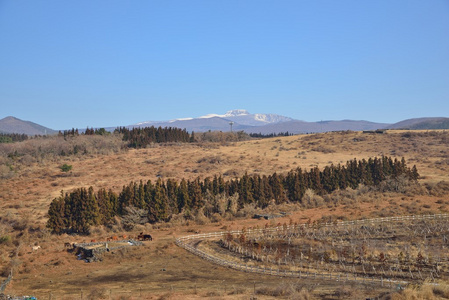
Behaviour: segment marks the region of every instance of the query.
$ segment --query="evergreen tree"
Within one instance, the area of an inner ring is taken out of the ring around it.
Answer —
[[[162,180],[159,178],[156,183],[153,190],[152,200],[149,205],[149,210],[148,219],[151,221],[149,222],[167,221],[169,217],[168,210],[169,210],[168,205],[168,199],[166,191],[162,183]]]
[[[48,215],[47,228],[51,229],[53,233],[59,234],[63,233],[66,231],[65,212],[65,204],[63,194],[62,196],[62,192],[60,197],[54,199],[51,203],[49,208]]]
[[[188,182],[184,179],[182,179],[177,193],[177,197],[178,211],[182,211],[184,209],[190,210],[191,208],[191,201],[189,195]]]

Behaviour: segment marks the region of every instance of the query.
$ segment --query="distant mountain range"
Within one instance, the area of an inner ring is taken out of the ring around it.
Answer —
[[[383,129],[449,129],[449,118],[421,118],[404,120],[394,124],[380,123],[358,120],[321,121],[317,122],[306,122],[275,114],[252,114],[247,111],[242,109],[228,111],[224,115],[211,114],[195,118],[185,118],[166,121],[147,121],[125,126],[129,128],[154,126],[157,127],[176,127],[196,132],[215,131],[244,131],[248,133],[255,133],[268,134],[286,132],[294,134],[349,130],[357,131]],[[0,133],[16,133],[32,135],[57,134],[57,130],[50,129],[29,121],[23,121],[14,117],[7,117],[0,120]],[[106,130],[112,131],[117,127],[110,127]]]
[[[285,132],[296,134],[303,133],[322,132],[348,130],[359,131],[365,130],[388,129],[433,129],[431,128],[440,129],[449,128],[449,118],[425,118],[405,120],[394,124],[372,122],[360,120],[351,120],[329,121],[310,122],[302,121],[279,115],[273,114],[250,114],[247,110],[239,109],[228,111],[225,115],[211,114],[195,118],[185,118],[162,122],[150,121],[138,123],[130,126],[135,127],[153,126],[158,127],[175,127],[184,128],[189,131],[202,132],[210,130],[230,131],[232,122],[232,129],[236,131],[242,130],[248,133],[256,133],[267,134]]]
[[[214,114],[210,114],[196,118],[190,118],[176,119],[168,122],[169,124],[175,123],[186,122],[194,120],[206,122],[209,119],[215,120],[222,119],[228,123],[227,127],[229,127],[229,122],[233,122],[239,125],[246,126],[260,126],[284,122],[293,121],[294,119],[287,117],[279,115],[273,114],[251,114],[246,110],[240,109],[232,110],[223,115]],[[135,125],[141,126],[148,124],[152,124],[167,123],[167,122],[142,122]]]

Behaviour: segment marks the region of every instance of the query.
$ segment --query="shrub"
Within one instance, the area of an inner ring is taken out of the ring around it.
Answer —
[[[12,240],[11,237],[12,236],[7,235],[3,235],[5,236],[0,237],[0,244],[10,245]]]
[[[68,171],[72,170],[72,165],[69,165],[65,164],[60,167],[63,172],[68,172]]]

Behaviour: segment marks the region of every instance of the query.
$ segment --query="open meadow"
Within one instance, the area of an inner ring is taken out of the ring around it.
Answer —
[[[449,288],[443,283],[432,288],[420,285],[430,279],[413,280],[413,286],[400,293],[395,285],[348,282],[310,278],[294,278],[243,272],[214,264],[195,255],[176,245],[175,238],[193,234],[270,227],[286,224],[296,224],[345,221],[367,218],[449,213],[449,133],[445,131],[390,131],[383,133],[337,132],[237,141],[155,144],[142,149],[128,149],[123,147],[118,139],[107,137],[102,140],[91,140],[99,137],[78,137],[87,145],[104,143],[104,150],[70,155],[34,155],[35,149],[55,143],[52,147],[62,147],[56,139],[38,141],[34,140],[0,146],[0,247],[1,281],[5,281],[13,269],[13,280],[6,286],[5,295],[34,295],[41,299],[194,299],[205,297],[217,299],[268,299],[278,297],[289,299],[362,299],[373,297],[406,297],[410,294],[428,293],[436,297],[449,298]],[[400,159],[404,157],[409,167],[416,166],[420,175],[418,182],[388,181],[376,187],[361,186],[356,189],[338,190],[323,196],[306,193],[303,203],[271,204],[263,210],[253,206],[246,206],[235,214],[218,215],[211,219],[198,212],[188,219],[175,215],[166,223],[138,224],[131,229],[125,227],[117,216],[109,226],[92,227],[90,235],[52,234],[46,227],[48,208],[53,199],[61,194],[81,187],[106,188],[119,193],[124,185],[134,182],[162,179],[202,179],[219,175],[228,180],[247,174],[269,175],[274,173],[283,174],[299,167],[305,170],[339,164],[345,165],[348,160],[374,158],[382,155]],[[105,252],[101,261],[86,263],[69,250],[64,244],[104,241],[112,236],[136,236],[142,232],[151,234],[153,241],[144,241],[142,246],[132,246]],[[442,259],[443,276],[435,274],[432,279],[436,282],[447,281],[449,241],[442,236],[449,233],[443,228],[436,252],[426,250],[429,244],[415,244],[409,261],[415,265],[419,251],[421,256],[419,263],[435,261],[435,253]],[[380,256],[400,257],[401,248],[391,248],[377,243],[373,250],[371,263],[365,263],[379,270],[387,259]],[[308,235],[306,240],[296,237],[289,244],[289,254],[305,243],[314,247],[323,242],[329,247],[334,244],[332,239],[315,239]],[[409,233],[394,238],[380,230],[376,237],[379,241],[387,239],[407,247]],[[222,253],[223,257],[237,255],[223,252],[227,249],[217,242],[203,242],[203,247]],[[286,211],[281,217],[269,220],[252,218],[254,214],[278,214]],[[361,270],[364,264],[348,254],[347,260],[354,264],[354,269]],[[340,248],[350,247],[352,241],[334,237]],[[330,248],[327,260],[339,260],[338,253],[331,253]],[[73,166],[67,173],[61,170],[62,164]],[[265,256],[276,256],[271,248],[266,250]],[[316,269],[325,269],[324,265],[318,266],[316,258],[313,263]],[[413,269],[412,274],[416,279],[421,269]],[[356,242],[359,248],[363,245],[363,239]],[[340,234],[335,230],[329,237]],[[432,231],[426,234],[432,240]]]

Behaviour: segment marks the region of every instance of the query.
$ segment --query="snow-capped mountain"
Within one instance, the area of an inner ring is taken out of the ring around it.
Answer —
[[[210,119],[216,118],[223,119],[229,123],[231,121],[237,123],[236,126],[240,125],[245,126],[261,126],[269,124],[273,124],[291,121],[294,119],[287,117],[275,114],[250,114],[247,110],[241,109],[236,109],[228,111],[224,114],[209,114],[195,118],[188,117],[186,118],[181,118],[168,121],[163,121],[157,122],[151,121],[141,122],[134,125],[137,126],[162,126],[159,124],[172,124],[170,126],[186,121],[198,123],[199,120]],[[205,123],[211,123],[210,120]]]
[[[227,112],[223,115],[213,114],[209,114],[198,118],[208,118],[217,117],[229,120],[237,123],[241,125],[252,126],[259,126],[284,122],[292,121],[294,119],[276,114],[250,114],[247,110],[241,109],[234,109],[236,110],[231,110]]]
[[[366,121],[353,121],[349,120],[337,121],[306,122],[275,114],[252,114],[242,108],[228,111],[224,114],[209,114],[195,118],[183,118],[166,121],[161,121],[157,122],[151,121],[138,123],[128,127],[143,127],[147,126],[184,128],[188,131],[203,132],[211,130],[214,131],[230,131],[232,121],[232,130],[237,131],[244,131],[248,133],[261,133],[266,134],[283,132],[298,133],[302,133],[319,132],[341,130],[371,130],[384,128],[390,124],[368,122]]]

